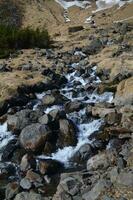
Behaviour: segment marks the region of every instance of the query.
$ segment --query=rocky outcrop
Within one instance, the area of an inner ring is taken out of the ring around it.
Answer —
[[[132,105],[133,101],[133,77],[131,77],[131,78],[123,80],[122,83],[121,81],[117,87],[117,90],[114,101],[115,105],[121,106],[124,105],[128,105],[126,104]]]

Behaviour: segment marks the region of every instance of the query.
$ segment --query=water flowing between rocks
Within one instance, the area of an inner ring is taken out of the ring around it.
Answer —
[[[72,64],[68,66],[70,72],[64,74],[68,81],[64,86],[60,88],[60,94],[61,94],[70,100],[71,102],[76,101],[80,101],[81,104],[87,104],[85,105],[92,104],[102,102],[107,102],[111,103],[113,99],[113,93],[109,92],[106,92],[100,95],[97,92],[97,88],[100,82],[101,82],[99,78],[96,74],[96,66],[90,67],[87,73],[85,74],[80,74],[79,71],[80,66],[79,63],[70,63]],[[65,146],[64,148],[60,149],[60,148],[55,152],[50,155],[52,156],[41,155],[37,156],[37,160],[39,158],[48,158],[57,160],[63,163],[67,167],[68,167],[73,164],[70,162],[71,158],[79,149],[83,145],[91,142],[88,138],[89,136],[100,128],[104,122],[102,119],[95,119],[92,117],[86,117],[85,108],[83,108],[78,111],[75,111],[67,114],[67,118],[73,121],[77,128],[77,142],[76,146]],[[4,148],[9,142],[10,141],[16,137],[12,133],[7,130],[7,123],[5,122],[5,123],[0,125],[0,154],[2,154]],[[37,99],[37,103],[34,105],[33,110],[36,110],[40,103],[41,99],[45,97],[46,94],[49,94],[50,91],[44,91],[46,92],[38,93],[36,95]],[[47,107],[43,112],[47,114],[51,111],[55,109],[64,110],[64,105],[55,105]],[[90,82],[91,86],[95,86],[93,90],[89,91],[85,91],[84,88]],[[74,55],[80,55],[84,57],[84,60],[87,56],[80,51],[75,51]]]

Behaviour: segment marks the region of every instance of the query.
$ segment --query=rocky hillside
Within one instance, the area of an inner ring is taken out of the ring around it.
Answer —
[[[30,49],[22,49],[11,55],[10,58],[0,60],[0,200],[29,200],[102,200],[133,200],[133,195],[133,94],[133,28],[132,15],[133,3],[128,3],[118,9],[117,5],[108,9],[92,13],[96,8],[95,2],[92,2],[91,6],[85,9],[80,7],[73,6],[66,10],[55,1],[50,0],[40,1],[24,0],[21,5],[23,9],[22,27],[30,26],[35,29],[45,27],[47,28],[51,37],[52,44],[50,49],[42,49],[38,48]]]

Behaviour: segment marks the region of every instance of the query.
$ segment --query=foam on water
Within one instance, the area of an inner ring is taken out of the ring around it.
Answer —
[[[11,132],[7,131],[7,123],[5,123],[1,125],[0,123],[0,152],[1,152],[3,147],[7,145],[9,141],[13,139],[14,137]]]
[[[70,166],[70,162],[69,162],[73,155],[78,151],[81,146],[85,144],[91,142],[88,140],[88,136],[92,134],[94,132],[98,130],[102,124],[102,120],[93,120],[93,121],[87,124],[82,124],[78,126],[79,130],[78,141],[77,145],[74,147],[71,146],[65,147],[62,149],[58,149],[58,151],[54,153],[50,156],[48,156],[42,155],[38,157],[41,158],[45,158],[43,159],[49,158],[60,161],[60,162],[64,163],[65,166],[68,167]]]

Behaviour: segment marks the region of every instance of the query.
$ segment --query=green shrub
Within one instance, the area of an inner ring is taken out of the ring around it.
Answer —
[[[34,30],[28,27],[29,28],[18,28],[14,26],[10,26],[0,25],[0,57],[5,57],[9,55],[11,53],[18,49],[25,49],[38,47],[39,48],[48,48],[50,43],[50,38],[48,33],[47,30],[40,30],[38,29]]]

